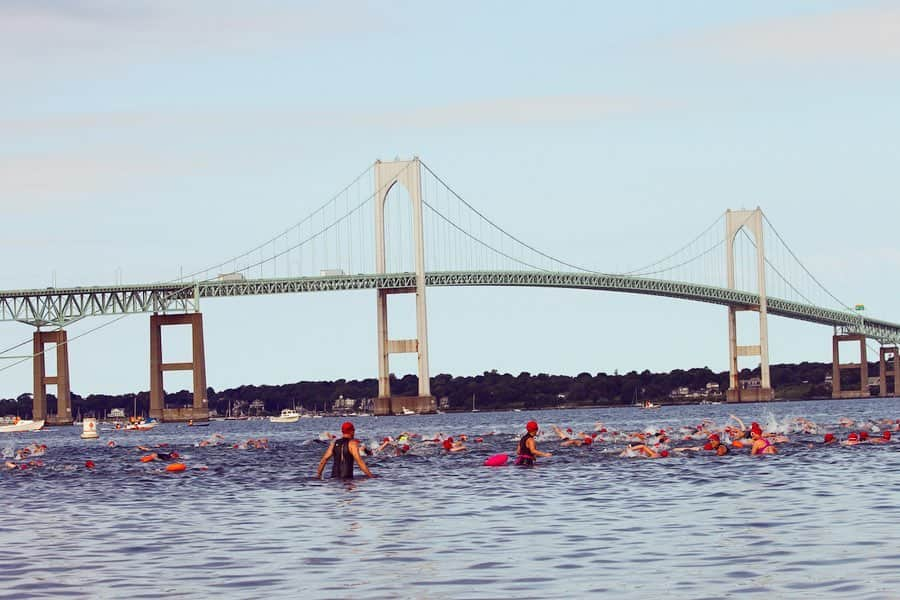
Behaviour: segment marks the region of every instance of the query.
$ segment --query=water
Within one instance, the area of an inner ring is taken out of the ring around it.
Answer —
[[[588,430],[600,419],[611,429],[627,430],[695,424],[706,416],[722,424],[733,411],[746,420],[784,424],[793,416],[805,416],[845,437],[837,418],[872,419],[897,417],[900,400],[880,399],[720,406],[665,407],[659,410],[607,409],[355,418],[358,438],[373,442],[406,429],[430,435],[439,432],[485,436],[483,445],[469,442],[469,452],[448,455],[414,444],[411,455],[368,458],[367,462],[380,478],[344,483],[312,479],[324,446],[314,440],[322,430],[338,431],[338,419],[306,419],[294,424],[271,424],[266,421],[222,422],[201,429],[166,423],[149,432],[102,432],[100,441],[79,440],[80,427],[53,428],[30,434],[2,434],[0,447],[20,447],[34,441],[48,445],[41,468],[0,472],[0,580],[0,598],[285,598],[310,597],[399,598],[545,598],[597,592],[638,599],[673,593],[680,598],[718,598],[727,594],[764,598],[853,595],[868,598],[898,598],[900,582],[900,495],[895,484],[900,467],[900,443],[846,447],[819,445],[820,436],[794,436],[775,456],[753,457],[736,452],[721,458],[693,455],[654,460],[619,458],[609,445],[567,449],[544,433],[537,447],[555,454],[535,468],[484,468],[483,459],[499,451],[513,451],[525,421],[534,417],[547,432],[551,424]],[[183,455],[189,471],[177,474],[162,472],[163,462],[141,463],[135,445],[167,443]],[[269,450],[231,448],[231,443],[267,436]],[[219,431],[230,444],[203,448],[194,443]],[[97,464],[91,472],[83,466],[89,458]]]

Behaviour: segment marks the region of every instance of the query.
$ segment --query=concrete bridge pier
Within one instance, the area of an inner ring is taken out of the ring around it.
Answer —
[[[897,346],[882,346],[880,349],[879,368],[880,390],[880,397],[888,397],[887,377],[891,374],[893,381],[893,387],[890,394],[892,397],[900,396],[900,363],[900,353]],[[887,366],[888,359],[892,364],[892,368],[888,371]]]
[[[71,424],[73,420],[71,405],[68,358],[67,332],[63,330],[57,330],[48,332],[36,331],[33,337],[33,373],[34,377],[33,396],[33,419],[38,420],[45,420],[49,423],[56,424]],[[57,367],[55,376],[46,376],[45,346],[49,343],[56,344],[56,357]],[[51,418],[47,413],[46,385],[57,385],[57,414]]]
[[[868,385],[868,368],[866,342],[866,337],[861,334],[834,334],[833,339],[832,399],[847,398],[864,398],[870,396]],[[840,342],[858,342],[860,347],[860,363],[840,363]],[[856,390],[842,390],[841,383],[841,373],[843,369],[851,369],[853,368],[859,369],[860,377],[860,387]]]
[[[203,336],[202,313],[193,313],[167,315],[153,314],[150,319],[150,404],[149,417],[164,421],[206,421],[209,417],[208,401],[206,394],[205,358]],[[181,363],[163,363],[162,358],[162,327],[169,325],[190,325],[192,333],[192,361]],[[165,408],[163,377],[165,371],[191,370],[193,375],[193,406],[186,409],[169,409]]]

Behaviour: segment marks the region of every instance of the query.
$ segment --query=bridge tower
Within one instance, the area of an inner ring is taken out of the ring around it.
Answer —
[[[771,386],[768,353],[767,305],[762,210],[758,207],[754,210],[726,211],[726,247],[727,283],[729,288],[735,289],[734,239],[743,227],[753,234],[756,242],[757,276],[759,299],[759,306],[736,307],[728,306],[729,346],[729,388],[726,395],[728,402],[743,402],[770,401],[775,397]],[[759,345],[737,345],[737,323],[736,314],[740,311],[757,311],[759,322]],[[760,356],[761,383],[759,388],[740,388],[738,361],[739,356]]]
[[[150,318],[150,390],[149,417],[162,421],[179,421],[198,420],[207,421],[209,417],[206,377],[202,312],[180,314],[162,314],[154,313]],[[193,381],[193,403],[190,409],[166,409],[165,404],[163,380],[164,371],[192,371]],[[162,326],[187,325],[191,326],[192,358],[191,362],[172,363],[163,363],[162,340]]]
[[[33,375],[34,379],[33,394],[33,420],[44,420],[48,419],[47,408],[46,386],[54,384],[57,386],[57,412],[52,422],[54,424],[71,424],[73,420],[70,391],[69,375],[67,334],[65,330],[60,329],[53,331],[36,331],[33,335]],[[48,343],[56,344],[56,376],[47,376],[46,371],[45,347]]]
[[[386,274],[385,225],[385,205],[388,194],[395,184],[400,184],[406,189],[412,204],[412,221],[415,261],[415,286],[401,289],[377,289],[378,387],[378,397],[375,402],[375,415],[398,414],[401,410],[401,406],[416,412],[434,412],[435,401],[430,391],[428,356],[423,215],[423,206],[421,186],[421,163],[416,157],[409,161],[376,161],[374,168],[375,176],[375,224],[376,274]],[[416,300],[416,339],[390,340],[388,332],[388,295],[414,293]],[[418,397],[391,398],[389,356],[393,353],[417,353]]]

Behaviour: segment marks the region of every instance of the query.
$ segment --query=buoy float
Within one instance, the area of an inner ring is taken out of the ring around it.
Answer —
[[[503,466],[507,463],[509,456],[505,453],[501,453],[492,456],[484,460],[484,466],[495,467]]]
[[[186,470],[186,465],[183,463],[175,463],[167,465],[166,470],[170,472],[180,472]]]
[[[83,439],[96,439],[100,436],[97,431],[96,418],[85,418],[83,421],[83,431],[80,436]]]
[[[141,457],[140,460],[142,462],[149,462],[153,461],[156,457],[155,453],[151,454],[149,454]]]

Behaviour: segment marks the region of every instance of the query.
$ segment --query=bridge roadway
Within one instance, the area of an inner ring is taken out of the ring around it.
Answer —
[[[137,313],[194,312],[201,298],[372,289],[409,289],[415,287],[415,276],[412,272],[380,275],[371,274],[265,279],[213,280],[191,283],[166,283],[0,291],[0,321],[17,321],[36,326],[62,326],[85,317]],[[719,287],[630,276],[594,273],[508,271],[426,272],[426,286],[498,286],[584,289],[652,295],[752,309],[759,306],[759,294]],[[838,311],[769,296],[768,314],[838,327],[847,333],[862,334],[883,344],[900,344],[900,324],[868,318],[850,311]]]

